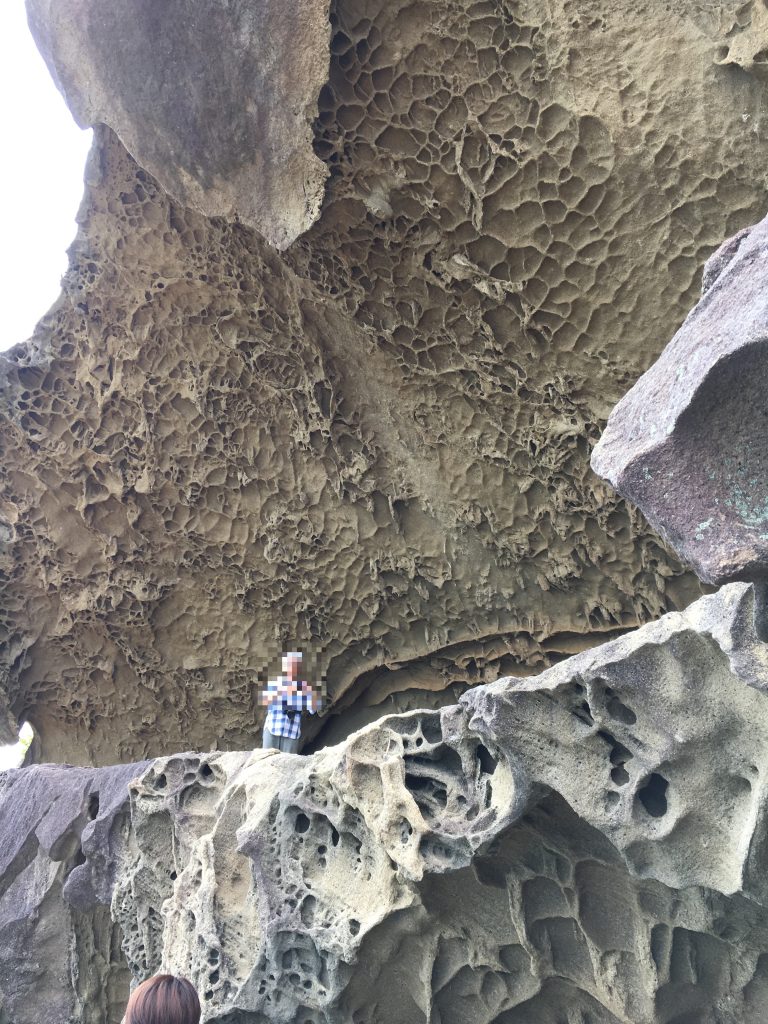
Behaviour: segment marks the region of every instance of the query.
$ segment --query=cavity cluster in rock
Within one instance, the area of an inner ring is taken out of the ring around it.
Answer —
[[[3,574],[0,736],[28,717],[37,730],[30,763],[0,775],[0,1024],[119,1024],[131,984],[164,970],[191,978],[208,1024],[761,1024],[768,1016],[768,624],[765,583],[765,221],[761,130],[767,21],[761,4],[684,2],[670,8],[611,0],[353,0],[165,5],[28,1],[31,24],[53,73],[81,122],[98,124],[64,293],[29,341],[0,358],[0,570]],[[326,676],[331,711],[306,737],[305,756],[255,749],[261,725],[255,690],[277,652],[306,647],[312,673]]]

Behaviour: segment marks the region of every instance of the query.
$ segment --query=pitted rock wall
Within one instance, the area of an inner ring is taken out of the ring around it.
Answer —
[[[127,982],[165,969],[190,977],[201,995],[205,1021],[220,1024],[350,1024],[362,1020],[391,1024],[560,1024],[566,1018],[601,1024],[757,1024],[768,1014],[768,895],[764,880],[768,754],[766,643],[760,639],[762,605],[751,586],[735,585],[529,680],[509,679],[472,689],[457,706],[385,718],[338,745],[305,757],[269,751],[171,755],[146,764],[94,769],[35,766],[0,776],[0,849],[7,851],[0,873],[0,918],[12,936],[25,935],[24,957],[0,958],[0,1021],[65,1024],[74,1019],[118,1024]],[[96,976],[99,1000],[87,1000]]]
[[[97,130],[80,225],[61,299],[29,342],[0,359],[2,570],[4,574],[2,684],[11,716],[33,721],[43,758],[100,764],[188,748],[252,747],[259,735],[253,683],[282,645],[313,648],[336,701],[377,670],[426,665],[432,691],[541,667],[552,636],[592,642],[686,605],[700,590],[639,517],[590,473],[589,453],[613,402],[651,361],[695,297],[701,263],[723,237],[757,218],[765,201],[759,123],[766,83],[751,71],[716,62],[738,32],[742,5],[601,3],[343,0],[331,7],[331,65],[314,129],[315,151],[331,171],[322,213],[315,225],[281,256],[241,224],[206,218],[173,202],[106,129]]]

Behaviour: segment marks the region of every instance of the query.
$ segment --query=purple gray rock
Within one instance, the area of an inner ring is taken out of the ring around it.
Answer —
[[[328,169],[313,153],[311,124],[317,113],[317,98],[328,74],[330,27],[328,16],[329,0],[278,0],[271,2],[204,0],[137,0],[127,5],[119,0],[28,0],[27,9],[32,33],[75,118],[82,127],[104,122],[114,129],[130,153],[173,197],[205,214],[243,220],[281,250],[316,221],[321,206]]]
[[[706,263],[701,299],[661,356],[616,406],[592,457],[592,468],[643,511],[649,521],[707,583],[768,579],[768,273],[768,219],[727,241]]]
[[[119,927],[111,921],[109,906],[129,818],[128,782],[147,766],[140,763],[92,770],[58,765],[41,765],[0,773],[0,1023],[5,1024],[64,1024],[70,1021],[93,1024],[120,1020],[130,979],[120,948]]]

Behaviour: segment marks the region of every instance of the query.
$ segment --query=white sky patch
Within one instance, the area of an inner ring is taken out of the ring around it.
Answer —
[[[25,723],[22,727],[19,734],[19,740],[16,744],[5,746],[0,746],[0,771],[18,767],[21,765],[27,750],[32,741],[34,735],[32,727],[29,723]]]
[[[4,0],[0,4],[0,95],[2,99],[3,152],[0,168],[3,201],[0,264],[0,352],[28,338],[40,318],[45,314],[60,294],[60,280],[67,264],[65,252],[76,233],[75,217],[83,192],[83,171],[92,133],[78,128],[54,84],[29,32],[23,0]]]

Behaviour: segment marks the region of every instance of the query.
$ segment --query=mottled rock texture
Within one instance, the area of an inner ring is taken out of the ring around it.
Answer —
[[[722,40],[716,51],[716,62],[725,65],[735,65],[754,75],[765,77],[768,72],[768,9],[766,3],[754,2],[745,2],[734,8],[724,7],[722,11],[722,22],[724,29]]]
[[[283,249],[314,222],[320,210],[328,169],[313,151],[312,123],[317,114],[317,97],[329,74],[329,0],[157,0],[27,0],[29,24],[55,80],[81,127],[104,123],[114,129],[130,153],[175,198],[209,216],[237,218],[254,227],[271,243]]]
[[[611,407],[652,361],[696,298],[703,261],[725,237],[762,215],[765,164],[757,122],[766,100],[762,78],[716,60],[741,5],[688,0],[672,5],[556,0],[345,0],[333,4],[330,76],[319,97],[313,148],[330,172],[321,218],[281,255],[243,224],[207,218],[171,199],[107,128],[98,130],[64,294],[32,339],[0,360],[2,571],[8,576],[2,604],[1,685],[12,715],[33,721],[43,758],[100,764],[185,749],[252,748],[260,735],[252,682],[281,644],[316,647],[334,700],[363,720],[378,708],[412,707],[405,668],[426,700],[454,702],[462,688],[512,672],[536,672],[558,657],[689,603],[700,591],[641,518],[590,473],[589,455]]]
[[[705,265],[702,298],[660,357],[617,406],[591,459],[595,469],[638,506],[704,580],[715,583],[768,578],[768,339],[768,219],[727,241]]]
[[[147,766],[132,764],[95,770],[47,765],[0,773],[0,1023],[5,1024],[101,1024],[121,1020],[130,979],[121,948],[120,928],[110,918],[109,905],[129,826],[128,782]]]
[[[117,1024],[129,972],[137,980],[164,968],[192,977],[203,999],[205,1020],[222,1024],[354,1024],[563,1024],[762,1024],[768,1012],[768,891],[765,882],[768,674],[753,588],[736,584],[624,637],[575,657],[531,680],[507,679],[473,689],[458,706],[385,718],[336,746],[305,758],[275,752],[183,754],[114,769],[34,767],[5,775],[0,800],[0,850],[13,843],[0,874],[0,921],[15,920],[20,905],[37,911],[26,935],[26,961],[0,962],[0,990],[9,1022],[66,1024],[73,1019]],[[99,1010],[78,1010],[87,984],[99,991]],[[95,963],[89,974],[81,970],[85,936]]]

